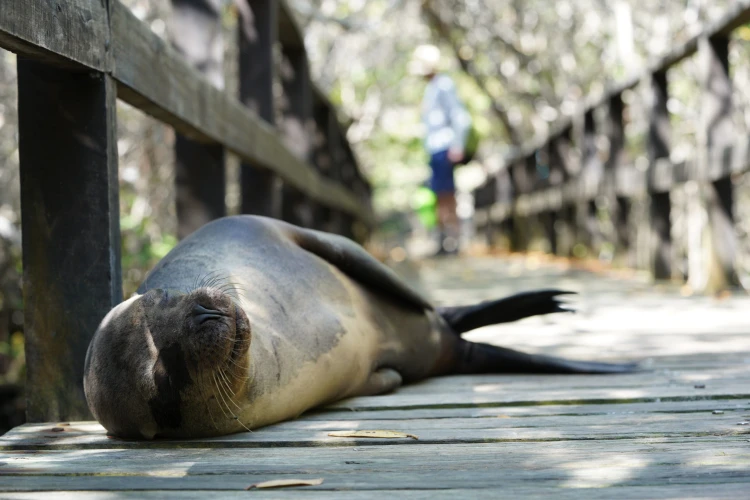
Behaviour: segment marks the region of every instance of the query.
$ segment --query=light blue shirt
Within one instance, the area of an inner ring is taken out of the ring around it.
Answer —
[[[423,96],[421,117],[425,128],[425,135],[424,144],[428,153],[432,154],[447,150],[452,147],[463,149],[472,119],[458,97],[455,85],[451,78],[446,75],[439,74],[432,78],[428,83]]]

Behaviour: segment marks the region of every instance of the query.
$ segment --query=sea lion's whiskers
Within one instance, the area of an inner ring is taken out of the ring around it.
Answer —
[[[242,408],[238,406],[234,400],[235,394],[231,388],[225,374],[219,370],[219,376],[218,378],[220,382],[222,382],[225,388],[225,393],[229,401],[241,412]],[[231,391],[232,397],[228,396]]]
[[[203,387],[205,383],[203,377],[204,373],[202,369],[199,369],[198,375],[199,381],[198,387],[200,396],[203,400],[209,415],[211,422],[215,429],[219,430],[213,417],[208,398],[204,392]]]
[[[228,379],[225,374],[221,368],[220,367],[217,371],[219,375],[219,380],[223,382],[226,387],[228,388],[234,398],[236,395],[233,389],[232,389]]]
[[[239,364],[231,358],[228,358],[228,361],[238,368],[238,370],[245,370],[248,368],[245,366],[243,366]],[[241,378],[239,376],[233,373],[231,374],[237,378]],[[251,377],[246,377],[244,378],[248,379]]]
[[[226,406],[227,411],[232,415],[232,419],[238,422],[243,428],[249,432],[252,432],[239,418],[238,416],[234,414],[229,406],[224,399],[220,386],[218,385],[215,373],[213,373],[213,378],[222,400]],[[227,398],[234,403],[231,398],[227,395]]]
[[[227,419],[231,419],[224,409],[224,406],[221,405],[222,401],[226,405],[228,410],[230,414],[232,413],[225,401],[222,393],[217,382],[215,373],[211,373],[214,382],[214,386],[216,389],[215,395],[217,391],[221,400],[217,399],[217,402],[222,412]]]
[[[204,274],[200,278],[196,283],[194,289],[197,289],[210,286],[210,284],[217,282],[217,280],[221,279],[221,270],[214,270],[216,271],[211,271]]]
[[[236,405],[232,399],[223,382],[220,375],[218,376],[214,373],[216,381],[217,381],[218,387],[221,392],[222,396],[226,396],[226,400],[225,398],[224,401],[228,410],[232,416],[236,417],[230,408],[228,402],[231,402]]]

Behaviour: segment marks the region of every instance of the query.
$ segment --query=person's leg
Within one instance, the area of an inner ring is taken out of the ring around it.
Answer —
[[[438,194],[438,211],[442,224],[443,232],[441,244],[444,250],[448,253],[453,253],[457,252],[458,248],[459,226],[456,211],[456,203],[455,192],[444,192]]]
[[[437,196],[437,219],[440,236],[439,242],[441,249],[440,253],[455,252],[458,246],[458,221],[456,213],[455,187],[452,162],[447,158],[447,150],[431,155],[430,165],[432,169],[432,188]]]

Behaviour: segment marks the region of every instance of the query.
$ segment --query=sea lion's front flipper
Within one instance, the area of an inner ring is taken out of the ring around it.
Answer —
[[[371,374],[365,385],[357,394],[357,396],[368,396],[384,394],[388,393],[396,389],[402,385],[403,379],[400,373],[390,368],[381,368]]]
[[[299,246],[327,261],[355,280],[373,290],[377,290],[387,296],[400,303],[421,310],[426,309],[430,310],[434,308],[427,300],[401,280],[395,273],[372,256],[359,245],[345,237],[323,232],[290,226],[292,230],[292,236]]]

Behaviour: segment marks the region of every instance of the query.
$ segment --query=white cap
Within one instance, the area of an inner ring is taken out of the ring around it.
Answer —
[[[436,73],[440,62],[440,49],[434,45],[426,44],[419,46],[415,49],[411,60],[408,67],[409,72],[414,75],[424,76]]]

